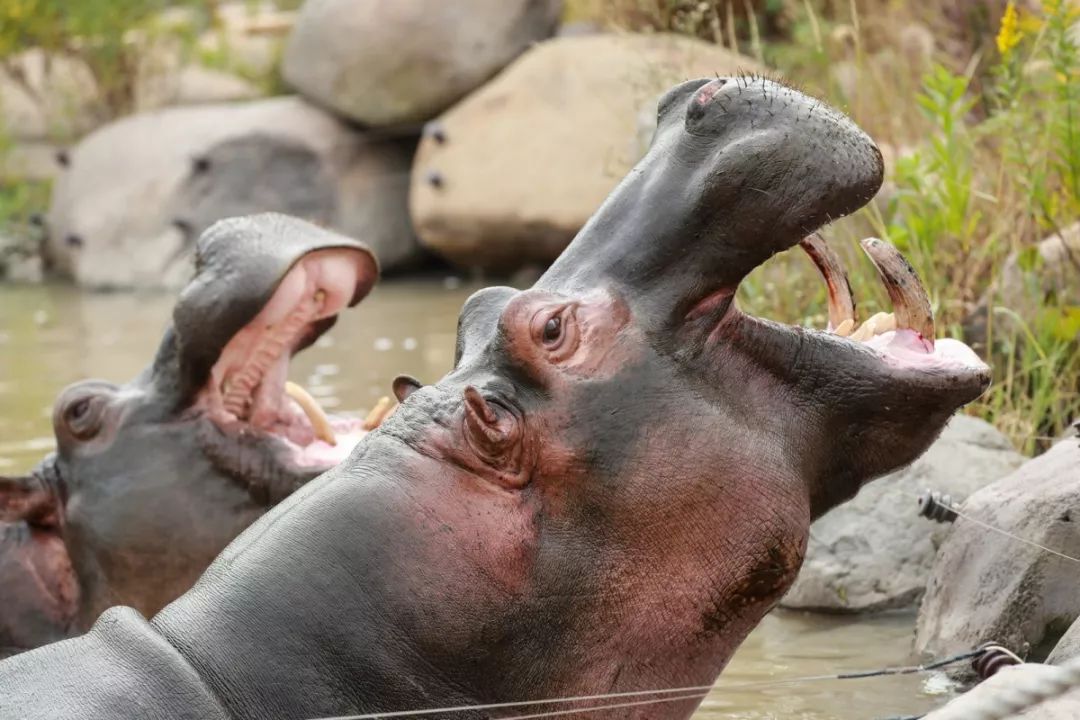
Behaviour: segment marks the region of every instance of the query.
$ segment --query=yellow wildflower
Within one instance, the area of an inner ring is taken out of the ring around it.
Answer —
[[[1008,3],[1002,18],[999,32],[996,38],[996,42],[999,53],[1003,56],[1007,56],[1019,43],[1022,37],[1022,34],[1019,28],[1019,17],[1014,2],[1011,0]]]

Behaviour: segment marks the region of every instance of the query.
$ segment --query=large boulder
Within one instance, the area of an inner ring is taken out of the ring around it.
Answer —
[[[964,498],[1017,468],[1024,461],[1002,434],[983,420],[961,415],[954,417],[937,441],[914,464],[865,486],[854,499],[830,511],[812,525],[806,559],[794,585],[780,603],[785,608],[834,612],[865,612],[912,606],[921,599],[936,553],[949,527],[916,516],[916,497],[927,488]]]
[[[534,47],[493,80],[430,125],[417,153],[410,196],[413,219],[422,242],[459,265],[506,271],[534,263],[552,262],[643,152],[638,121],[640,108],[649,103],[655,118],[655,98],[666,88],[685,79],[755,69],[753,61],[711,44],[672,35],[607,34],[553,39]]]
[[[70,152],[67,169],[57,180],[47,221],[46,259],[52,269],[89,288],[173,287],[186,282],[195,238],[213,222],[224,217],[271,210],[293,214],[368,241],[389,270],[417,256],[418,247],[409,222],[407,207],[407,175],[415,140],[380,141],[355,132],[325,112],[297,98],[278,98],[251,103],[211,105],[164,110],[129,117],[96,130]]]
[[[423,122],[431,118],[483,83],[532,44],[551,36],[556,31],[562,0],[454,0],[309,0],[303,7],[286,49],[283,68],[286,81],[307,97],[367,126]]]
[[[969,649],[993,639],[1029,659],[1041,660],[1080,614],[1080,576],[1076,562],[1014,538],[1021,538],[1073,558],[1080,558],[1080,440],[1072,436],[1055,444],[1047,453],[1025,463],[1018,470],[969,497],[959,508],[978,523],[959,517],[936,559],[918,619],[915,645],[918,652],[940,655]],[[981,522],[1016,536],[1011,537],[989,530]]]

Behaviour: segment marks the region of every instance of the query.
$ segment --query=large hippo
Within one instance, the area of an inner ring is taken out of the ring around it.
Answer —
[[[399,409],[341,464],[287,498],[227,548],[193,589],[149,621],[131,609],[111,609],[88,634],[0,662],[0,718],[323,718],[710,685],[739,644],[791,583],[803,559],[811,520],[854,494],[863,482],[908,463],[927,447],[953,412],[988,386],[988,369],[964,344],[934,337],[929,303],[910,266],[884,242],[864,244],[894,298],[895,328],[878,321],[864,340],[762,320],[742,313],[732,301],[738,284],[755,266],[871,199],[882,181],[882,159],[870,139],[839,113],[788,87],[755,76],[688,81],[663,96],[653,146],[532,290],[489,288],[471,296],[460,313],[455,367],[433,386],[398,381]],[[587,718],[687,718],[703,694],[697,691],[606,700],[612,707]],[[432,712],[442,718],[535,717],[604,703],[579,702]],[[819,243],[815,254],[833,292],[837,330],[850,327],[841,268]]]
[[[105,608],[124,603],[150,616],[188,589],[225,546],[272,505],[349,454],[363,432],[360,420],[325,416],[302,388],[285,382],[290,358],[330,328],[340,310],[361,301],[379,274],[372,252],[362,243],[285,216],[265,215],[220,222],[206,233],[198,246],[196,274],[175,305],[174,318],[150,367],[123,387],[92,379],[66,388],[55,402],[53,419],[57,449],[25,477],[0,478],[0,657],[86,630]]]

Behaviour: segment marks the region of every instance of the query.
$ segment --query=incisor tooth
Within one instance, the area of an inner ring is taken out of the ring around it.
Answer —
[[[850,339],[855,341],[864,342],[875,336],[891,330],[896,330],[896,317],[891,313],[878,312],[866,321],[856,330],[850,335]]]
[[[315,436],[332,446],[337,444],[336,436],[327,416],[316,400],[301,386],[288,380],[285,384],[285,394],[296,402],[311,422]]]
[[[366,417],[363,424],[363,429],[367,431],[373,430],[380,426],[396,407],[396,404],[387,396],[383,396],[376,404]]]

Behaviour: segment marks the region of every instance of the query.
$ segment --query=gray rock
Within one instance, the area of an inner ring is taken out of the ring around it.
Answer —
[[[707,43],[672,35],[603,34],[553,39],[535,46],[494,79],[432,123],[420,144],[415,161],[410,198],[413,221],[424,244],[458,265],[509,273],[526,265],[551,263],[619,181],[642,156],[651,127],[639,127],[639,110],[651,101],[651,123],[655,124],[655,97],[684,79],[760,69],[752,60]]]
[[[1006,696],[1015,697],[1015,689],[1018,684],[1052,674],[1054,670],[1046,665],[1036,664],[1023,664],[1004,668],[988,679],[952,701],[944,707],[925,715],[923,720],[957,720],[977,717],[992,699]],[[1041,703],[1010,717],[1021,718],[1028,720],[1076,720],[1080,715],[1080,690],[1074,690],[1064,695]]]
[[[1074,658],[1080,657],[1080,618],[1069,627],[1069,628],[1054,647],[1045,661],[1050,664],[1060,664],[1065,662]]]
[[[390,269],[420,253],[407,218],[407,188],[399,175],[383,172],[387,168],[408,168],[413,149],[409,142],[378,142],[352,130],[332,116],[297,98],[280,98],[255,102],[178,108],[132,116],[97,130],[71,151],[69,168],[57,179],[48,220],[47,258],[55,270],[84,286],[98,288],[167,287],[182,284],[188,277],[194,240],[208,225],[224,217],[263,211],[283,211],[334,228],[367,241]]]
[[[786,608],[838,612],[875,611],[914,605],[921,598],[938,548],[949,527],[916,516],[916,497],[928,487],[962,499],[1014,470],[1024,461],[1001,433],[983,420],[961,415],[954,417],[938,439],[922,457],[908,467],[865,486],[856,497],[827,513],[812,525],[806,560],[795,583],[780,604]]]
[[[485,82],[533,43],[551,36],[556,31],[562,0],[414,0],[309,0],[303,7],[286,48],[283,68],[286,81],[305,96],[357,122],[377,126],[427,121]]]
[[[1076,563],[985,528],[961,517],[940,550],[927,585],[927,593],[918,616],[915,651],[937,655],[957,652],[993,640],[1029,659],[1041,660],[1063,632],[1080,616],[1080,576]],[[965,514],[1016,536],[1073,557],[1080,557],[1080,440],[1072,436],[1059,442],[1044,454],[1023,464],[1018,470],[969,497],[960,508]]]

